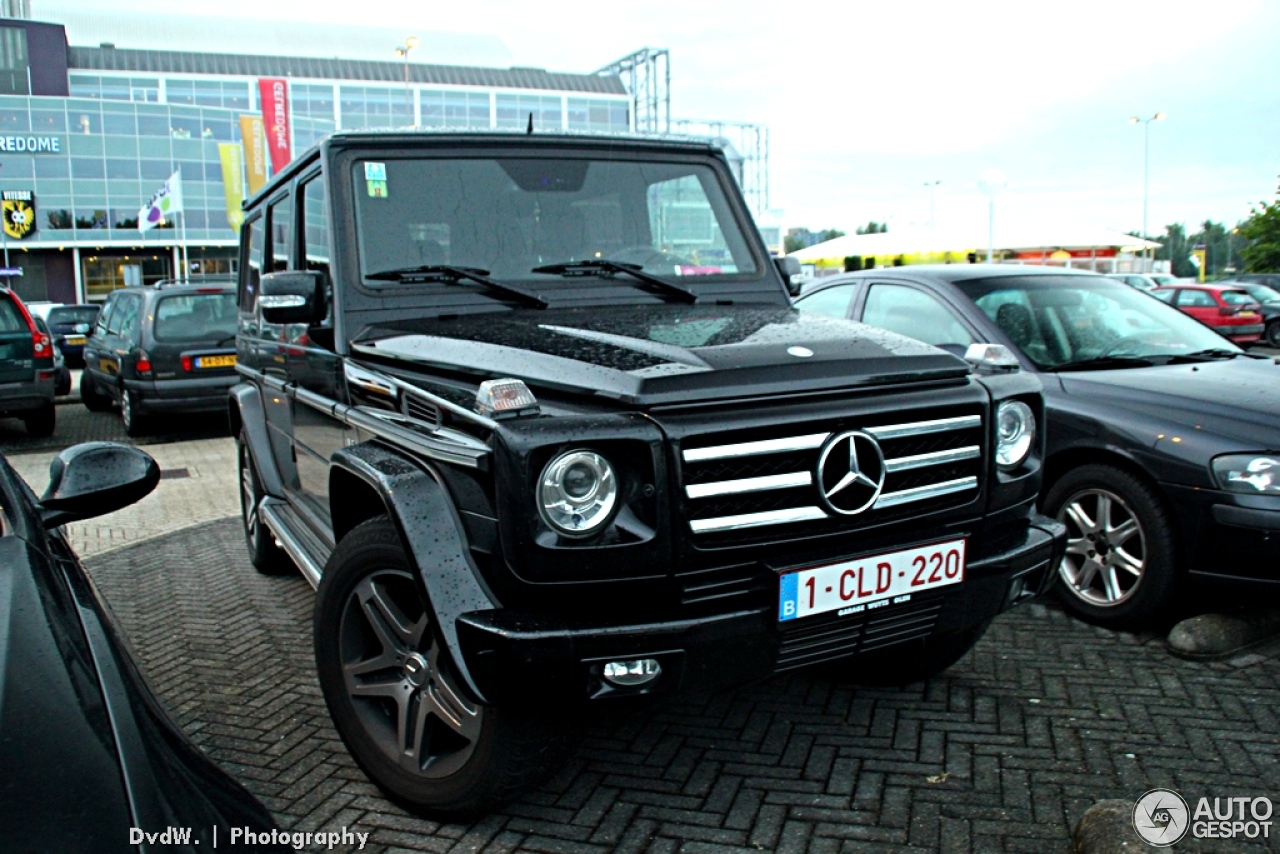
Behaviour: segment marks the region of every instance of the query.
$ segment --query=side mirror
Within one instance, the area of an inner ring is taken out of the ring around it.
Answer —
[[[802,283],[802,269],[799,260],[791,256],[774,257],[774,262],[786,285],[789,294],[794,297],[799,295]]]
[[[264,275],[261,279],[258,303],[264,321],[273,324],[290,324],[295,323],[312,324],[323,320],[325,311],[323,283],[323,275],[317,271],[282,271]]]
[[[49,528],[115,511],[138,501],[154,489],[160,478],[160,468],[153,458],[135,447],[110,442],[90,442],[75,445],[60,452],[50,465],[50,484],[38,503],[44,527]]]

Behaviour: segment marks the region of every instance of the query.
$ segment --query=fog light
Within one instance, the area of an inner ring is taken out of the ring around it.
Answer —
[[[632,687],[646,684],[656,679],[661,673],[661,665],[656,659],[647,658],[642,659],[607,662],[604,666],[603,675],[606,681],[621,687]]]

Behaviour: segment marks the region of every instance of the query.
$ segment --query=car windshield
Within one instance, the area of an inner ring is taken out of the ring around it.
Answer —
[[[677,289],[664,289],[628,273],[622,266],[696,290],[696,281],[757,274],[759,268],[711,166],[698,163],[591,159],[418,157],[355,161],[353,176],[361,274],[367,287],[469,287],[502,298],[512,295],[442,269],[461,268],[509,285],[519,281],[536,293],[538,286],[604,276],[651,293],[681,296]]]
[[[92,324],[96,319],[99,312],[99,306],[84,305],[80,306],[67,306],[51,309],[47,318],[50,325],[83,323]]]
[[[219,340],[235,334],[237,326],[237,307],[234,293],[190,294],[176,294],[160,297],[155,310],[154,334],[157,341],[194,340]]]
[[[1142,359],[1157,363],[1179,356],[1222,351],[1239,354],[1239,348],[1186,314],[1142,292],[1105,277],[1038,275],[1002,277],[958,282],[956,286],[990,317],[1035,365],[1045,371],[1061,370],[1111,359],[1118,368],[1128,359]]]
[[[1241,286],[1255,299],[1260,302],[1275,302],[1280,301],[1280,292],[1266,285],[1259,285],[1250,284]]]
[[[1227,305],[1244,305],[1256,303],[1257,299],[1245,291],[1239,290],[1224,290],[1220,292],[1222,302]]]

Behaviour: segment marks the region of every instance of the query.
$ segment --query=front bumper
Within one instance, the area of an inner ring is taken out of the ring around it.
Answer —
[[[964,583],[912,596],[910,600],[843,617],[833,612],[778,624],[776,605],[694,618],[619,625],[603,625],[528,614],[506,609],[464,613],[458,620],[458,641],[466,666],[484,699],[493,704],[531,699],[560,703],[667,693],[690,687],[717,688],[763,678],[779,672],[869,652],[891,652],[896,645],[952,633],[984,623],[1008,608],[1039,595],[1051,585],[1065,545],[1065,527],[1046,517],[1035,515],[1031,524],[993,542],[973,543]],[[642,658],[657,659],[663,672],[656,680],[636,688],[619,688],[602,679],[604,662]]]
[[[1193,576],[1243,582],[1259,587],[1280,587],[1280,496],[1253,495],[1179,486],[1163,485],[1178,516],[1179,529],[1184,532],[1184,552],[1190,556],[1188,569]]]

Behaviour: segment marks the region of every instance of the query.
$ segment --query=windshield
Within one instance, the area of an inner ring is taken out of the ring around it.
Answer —
[[[538,158],[409,158],[356,161],[353,174],[361,272],[367,287],[402,287],[405,279],[391,274],[427,267],[469,268],[508,284],[519,279],[533,284],[565,281],[565,270],[532,272],[542,266],[607,262],[632,265],[644,273],[664,278],[723,277],[757,273],[757,265],[710,165],[684,162],[659,163],[621,160]],[[610,275],[618,271],[596,270],[593,274]],[[570,274],[587,273],[581,266]]]
[[[54,308],[48,313],[48,321],[51,325],[84,323],[89,324],[95,322],[100,309],[96,306],[85,305],[83,306],[73,306]]]
[[[1189,316],[1141,291],[1104,277],[1066,276],[1017,276],[958,282],[957,286],[1001,328],[1036,366],[1043,370],[1056,370],[1097,359],[1134,357],[1155,360],[1213,350],[1240,352],[1238,347]]]
[[[1280,292],[1266,285],[1257,285],[1250,284],[1241,286],[1255,299],[1260,302],[1273,302],[1280,301]]]
[[[210,339],[218,340],[236,334],[237,314],[236,297],[234,293],[214,293],[210,294],[186,294],[166,296],[158,300],[155,312],[154,336],[159,341]]]

